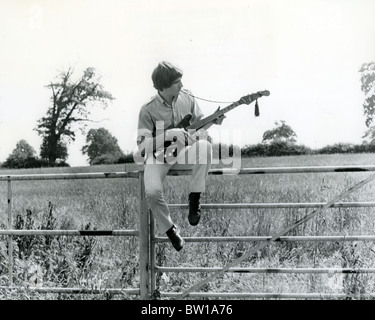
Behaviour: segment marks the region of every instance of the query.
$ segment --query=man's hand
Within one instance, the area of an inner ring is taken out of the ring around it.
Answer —
[[[223,121],[226,117],[225,115],[222,115],[220,116],[211,122],[214,124],[217,125],[221,125]],[[216,111],[217,113],[220,109],[220,108],[219,106],[218,109]]]
[[[214,120],[213,119],[213,124],[217,125],[221,125],[223,121],[226,117],[227,116],[223,115],[219,117]]]

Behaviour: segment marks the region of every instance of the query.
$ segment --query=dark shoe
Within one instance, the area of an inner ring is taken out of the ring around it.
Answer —
[[[169,239],[170,239],[173,246],[177,251],[179,251],[183,248],[184,242],[183,238],[182,238],[179,233],[180,231],[175,225],[171,227],[166,233]]]
[[[200,198],[200,193],[190,193],[189,196],[189,213],[188,218],[190,225],[194,226],[198,224],[200,220],[201,213]]]

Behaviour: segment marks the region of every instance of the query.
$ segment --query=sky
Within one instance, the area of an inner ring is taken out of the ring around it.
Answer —
[[[0,0],[0,162],[5,161],[20,139],[24,139],[39,153],[42,139],[34,129],[51,105],[51,93],[46,86],[62,71],[74,67],[74,79],[79,78],[86,67],[94,67],[101,76],[101,83],[115,98],[104,111],[99,105],[92,110],[92,121],[86,129],[104,127],[118,139],[119,146],[126,153],[134,151],[139,109],[156,93],[152,85],[151,73],[160,61],[169,61],[183,69],[183,86],[199,97],[224,103],[198,102],[205,115],[211,115],[219,106],[224,107],[246,95],[268,89],[271,96],[259,98],[260,116],[254,118],[254,105],[242,105],[227,114],[222,126],[213,128],[209,131],[216,141],[233,142],[242,146],[260,143],[264,132],[275,127],[275,121],[284,121],[297,133],[297,143],[316,148],[336,143],[361,143],[365,128],[363,110],[364,95],[360,88],[360,68],[363,63],[375,61],[375,0],[120,0],[16,0]],[[80,151],[85,142],[85,135],[77,131],[77,139],[68,146],[69,157],[67,161],[71,166],[88,166],[87,158]]]

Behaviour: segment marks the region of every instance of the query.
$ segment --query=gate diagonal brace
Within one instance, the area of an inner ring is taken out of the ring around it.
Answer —
[[[179,299],[187,297],[190,293],[199,289],[204,285],[218,277],[226,272],[231,268],[234,267],[246,259],[250,257],[260,250],[266,247],[272,242],[279,241],[281,236],[283,236],[290,231],[296,228],[302,224],[306,222],[324,210],[332,206],[337,202],[348,196],[350,194],[356,191],[366,184],[370,182],[375,179],[375,174],[374,174],[356,184],[335,197],[326,203],[321,207],[312,211],[304,217],[275,235],[271,238],[259,243],[259,244],[244,252],[242,256],[229,263],[221,269],[215,272],[210,276],[193,286],[186,290],[175,298]]]

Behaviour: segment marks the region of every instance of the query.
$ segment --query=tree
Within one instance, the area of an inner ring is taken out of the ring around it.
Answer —
[[[67,146],[65,142],[61,141],[57,141],[53,149],[51,149],[51,144],[52,146],[53,140],[48,136],[44,136],[43,141],[41,147],[40,155],[42,159],[48,159],[48,161],[51,166],[55,165],[57,160],[60,160],[61,162],[65,162],[68,156]],[[53,163],[49,160],[52,155],[55,159]]]
[[[31,162],[35,162],[36,158],[36,156],[35,158],[36,153],[33,147],[28,144],[26,140],[22,139],[23,140],[18,141],[15,148],[5,161],[2,166],[10,168],[24,168],[29,166],[27,165],[31,163]]]
[[[83,146],[82,153],[88,156],[90,164],[115,163],[119,158],[124,156],[124,155],[118,144],[118,140],[107,130],[104,128],[100,128],[98,129],[90,129],[87,135],[86,140],[87,145]]]
[[[85,130],[90,115],[90,111],[93,105],[100,103],[106,108],[108,101],[114,99],[110,93],[104,90],[100,82],[100,77],[96,75],[94,68],[87,68],[83,73],[82,77],[77,81],[72,81],[73,69],[69,68],[66,72],[61,72],[56,82],[52,82],[46,87],[52,90],[51,100],[53,105],[48,109],[46,116],[38,120],[38,124],[36,130],[43,138],[43,142],[41,148],[41,157],[48,160],[51,166],[55,165],[57,159],[65,160],[67,156],[67,142],[75,140],[75,129],[74,125],[79,125],[82,132]]]
[[[288,125],[282,119],[280,124],[277,120],[275,123],[276,127],[270,130],[268,130],[263,134],[263,138],[262,142],[266,143],[269,142],[269,143],[276,142],[289,142],[294,143],[298,140],[296,140],[297,136],[293,129]]]
[[[365,63],[361,66],[360,70],[361,76],[361,89],[364,93],[366,98],[363,104],[363,109],[365,117],[366,117],[365,122],[366,126],[369,128],[364,134],[363,138],[369,138],[371,142],[375,140],[375,128],[372,124],[374,119],[375,109],[375,62],[371,62],[369,63]]]

